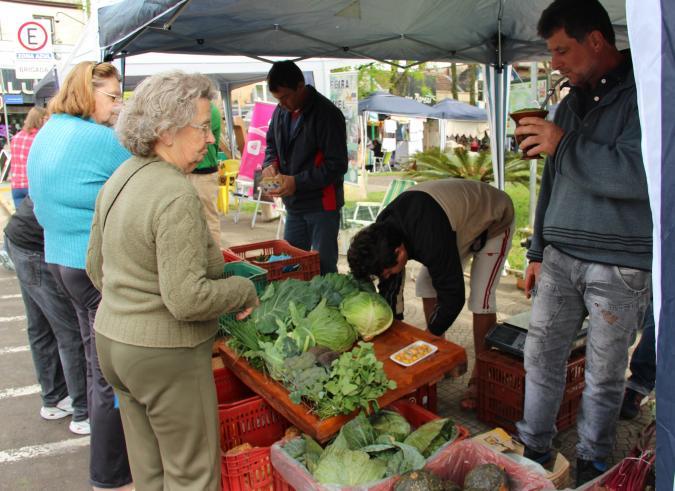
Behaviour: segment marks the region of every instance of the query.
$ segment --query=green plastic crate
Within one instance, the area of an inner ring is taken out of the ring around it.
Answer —
[[[225,263],[223,277],[226,278],[232,276],[239,276],[247,278],[253,282],[256,288],[256,291],[259,296],[263,293],[267,285],[267,270],[264,269],[244,261],[239,261],[235,262]]]
[[[224,265],[223,277],[226,278],[232,276],[239,276],[247,278],[253,282],[255,286],[257,295],[261,296],[268,283],[267,278],[267,271],[264,269],[244,261],[237,261],[235,262],[229,262]],[[219,317],[219,324],[221,327],[221,331],[224,323],[235,318],[236,313],[227,313]]]

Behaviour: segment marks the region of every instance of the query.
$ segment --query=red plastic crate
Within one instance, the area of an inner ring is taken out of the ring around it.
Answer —
[[[226,263],[231,262],[235,262],[242,261],[242,258],[241,258],[230,250],[228,249],[222,249],[221,252],[222,252],[223,258]]]
[[[386,409],[391,409],[402,415],[411,425],[415,429],[427,423],[440,417],[436,414],[415,403],[404,400],[398,400],[389,405]],[[458,435],[455,441],[460,441],[466,439],[470,434],[468,429],[455,423],[458,430]]]
[[[221,368],[217,368],[213,370],[214,380],[216,387],[218,404],[230,404],[245,399],[249,398],[255,395],[248,386],[245,385],[232,371],[225,367]]]
[[[477,415],[478,419],[488,424],[499,426],[512,433],[516,432],[515,422],[522,420],[525,389],[525,372],[522,359],[494,350],[490,350],[478,355],[476,365],[478,377],[478,400]],[[556,421],[557,430],[561,431],[575,424],[577,414],[585,384],[585,356],[583,352],[572,353],[568,362],[566,387]]]
[[[427,384],[408,394],[399,400],[416,404],[434,413],[437,413],[437,384]]]
[[[306,251],[292,246],[284,240],[272,240],[231,247],[230,250],[240,258],[267,270],[268,274],[267,278],[269,282],[293,278],[304,280],[310,280],[321,272],[318,251]],[[288,259],[270,262],[266,262],[255,260],[260,256],[280,255],[284,254],[292,256]]]
[[[219,406],[219,413],[221,436],[221,447],[224,452],[243,443],[248,443],[257,448],[232,456],[222,455],[221,463],[223,491],[243,491],[283,489],[290,491],[291,487],[282,487],[284,483],[282,476],[275,476],[270,459],[270,446],[283,437],[286,429],[291,425],[267,404],[261,397],[257,396],[236,403]]]

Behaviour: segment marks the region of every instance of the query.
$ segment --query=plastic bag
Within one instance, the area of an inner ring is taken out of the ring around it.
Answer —
[[[445,448],[430,459],[425,467],[443,479],[449,479],[462,486],[467,473],[479,464],[493,463],[503,468],[508,475],[511,491],[535,491],[556,489],[551,481],[524,467],[504,456],[493,451],[481,444],[470,440],[465,440]]]

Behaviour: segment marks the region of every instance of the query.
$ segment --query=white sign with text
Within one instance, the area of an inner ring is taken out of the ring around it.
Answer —
[[[32,19],[19,23],[16,32],[15,63],[15,75],[17,79],[40,79],[51,69],[55,62],[52,45],[51,26],[49,20],[39,19]]]

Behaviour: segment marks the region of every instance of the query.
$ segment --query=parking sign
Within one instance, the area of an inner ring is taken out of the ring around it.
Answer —
[[[55,62],[52,48],[51,27],[47,20],[39,19],[33,19],[20,23],[16,32],[15,69],[17,79],[40,79],[51,69]]]

